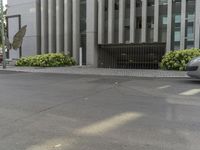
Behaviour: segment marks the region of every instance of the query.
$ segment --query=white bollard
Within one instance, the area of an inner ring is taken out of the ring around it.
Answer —
[[[79,66],[82,67],[82,47],[80,47],[79,52]]]

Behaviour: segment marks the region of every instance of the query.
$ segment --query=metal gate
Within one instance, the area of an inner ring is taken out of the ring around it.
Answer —
[[[99,45],[98,50],[98,67],[101,68],[115,68],[134,69],[158,69],[162,58],[165,53],[166,49],[166,43],[142,43],[140,44],[111,44]]]

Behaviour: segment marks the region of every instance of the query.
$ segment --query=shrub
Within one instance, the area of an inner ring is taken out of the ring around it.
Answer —
[[[67,66],[71,66],[76,64],[73,58],[72,59],[69,55],[65,55],[60,53],[51,53],[47,54],[39,55],[34,56],[24,57],[20,59],[16,62],[16,66],[25,66],[42,67],[56,67]]]
[[[181,50],[171,51],[167,53],[166,54],[163,58],[161,64],[161,69],[172,70],[178,70],[182,71],[186,70],[186,66],[189,61],[195,57],[196,57],[200,56],[200,50],[198,49],[194,49],[195,48],[191,49]]]

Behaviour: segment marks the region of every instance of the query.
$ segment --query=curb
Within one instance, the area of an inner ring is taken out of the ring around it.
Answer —
[[[54,68],[33,68],[25,67],[21,68],[15,67],[8,67],[8,68],[4,70],[5,69],[0,68],[0,71],[10,71],[19,72],[36,73],[59,74],[78,75],[87,75],[106,76],[115,76],[126,77],[130,77],[157,78],[189,78],[186,74],[186,72],[171,71],[155,70],[145,70],[139,69],[141,70],[132,69],[134,70],[126,69],[110,69],[92,68],[88,68],[84,67],[82,68],[78,67],[74,67]]]

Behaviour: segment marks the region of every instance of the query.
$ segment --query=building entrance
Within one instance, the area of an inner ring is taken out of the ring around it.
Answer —
[[[161,61],[166,51],[166,43],[145,43],[147,44],[142,43],[140,44],[113,44],[99,45],[98,54],[98,67],[103,68],[111,68],[136,69],[158,69]]]

